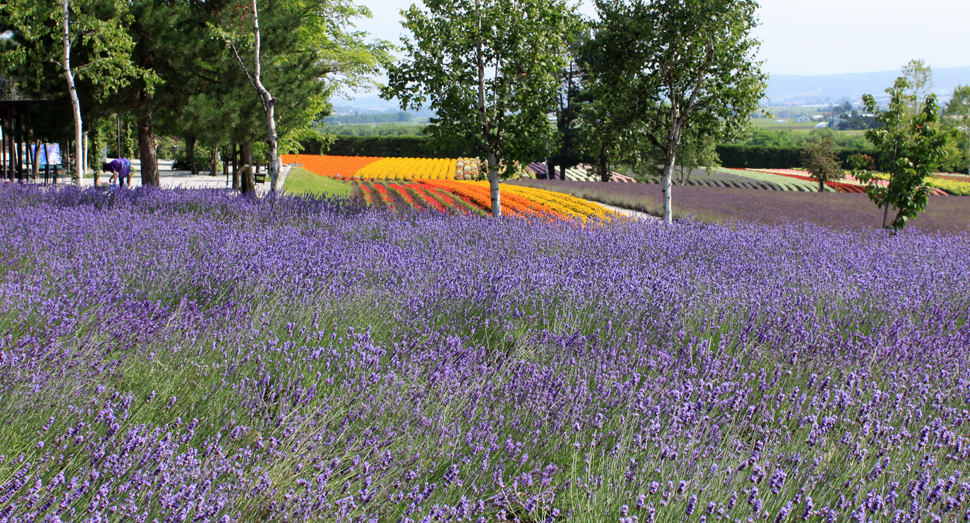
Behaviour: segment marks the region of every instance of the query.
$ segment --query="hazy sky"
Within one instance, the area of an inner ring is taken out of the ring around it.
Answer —
[[[765,61],[764,71],[776,75],[816,75],[896,70],[911,59],[921,58],[934,68],[970,66],[970,0],[761,0],[759,12],[760,24],[753,33],[762,43],[759,58]],[[373,11],[374,19],[358,21],[357,26],[379,38],[398,43],[402,33],[399,10],[412,4],[412,0],[356,0]],[[590,17],[595,13],[591,0],[584,0],[579,10]]]

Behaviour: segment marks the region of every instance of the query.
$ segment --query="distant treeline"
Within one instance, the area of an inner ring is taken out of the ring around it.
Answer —
[[[411,122],[413,118],[410,113],[403,111],[393,113],[379,113],[349,114],[330,116],[325,118],[326,123],[332,125],[342,124],[342,125],[365,124],[388,123],[402,123]]]
[[[807,131],[795,131],[784,129],[764,129],[754,128],[748,138],[737,143],[739,145],[779,147],[803,147],[810,141],[825,138],[831,139],[836,147],[846,149],[864,149],[870,147],[867,141],[861,133],[845,133],[826,128],[814,129]]]
[[[301,154],[326,154],[344,156],[412,157],[429,158],[453,158],[475,156],[477,152],[472,148],[458,146],[439,151],[431,149],[428,145],[428,138],[421,136],[337,136],[335,141],[328,149],[324,151],[320,142],[316,140],[301,142]]]
[[[302,142],[301,154],[326,154],[344,156],[451,158],[476,156],[476,151],[471,147],[455,147],[441,151],[434,150],[429,146],[427,136],[337,136],[335,141],[327,150],[323,150],[320,142],[315,140]],[[802,153],[805,146],[774,146],[731,144],[720,144],[716,149],[722,166],[729,168],[790,168],[802,166]],[[849,168],[847,158],[854,154],[874,154],[868,147],[840,148],[837,152],[844,168]],[[536,158],[538,162],[544,159]]]
[[[802,161],[803,147],[756,146],[742,145],[722,144],[715,147],[723,167],[732,168],[788,169],[803,166]],[[875,157],[875,152],[869,149],[841,149],[836,152],[843,168],[849,169],[848,157],[855,154],[867,154]]]
[[[332,126],[325,129],[320,129],[321,132],[341,136],[420,136],[425,124],[413,123],[384,123],[382,124],[361,124]]]

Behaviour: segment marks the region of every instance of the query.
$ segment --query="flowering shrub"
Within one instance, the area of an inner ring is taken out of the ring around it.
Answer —
[[[0,302],[5,331],[0,349],[0,517],[10,521],[509,521],[700,521],[963,521],[970,517],[968,398],[970,394],[968,235],[831,231],[813,226],[612,223],[581,228],[558,222],[488,220],[423,212],[403,221],[389,213],[359,212],[345,202],[284,197],[250,201],[218,191],[116,191],[45,190],[11,185],[0,188]]]

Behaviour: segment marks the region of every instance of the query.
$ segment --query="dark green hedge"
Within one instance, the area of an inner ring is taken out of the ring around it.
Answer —
[[[324,154],[343,156],[411,157],[430,158],[451,158],[475,156],[476,152],[470,148],[455,147],[447,150],[438,151],[431,149],[428,145],[426,137],[420,136],[337,136],[335,141],[327,150],[323,150],[320,142],[314,140],[301,143],[301,154]]]
[[[798,167],[802,167],[802,157],[803,147],[778,147],[733,145],[723,144],[716,147],[722,166],[729,168],[745,168],[784,169]],[[848,157],[855,154],[868,154],[875,157],[874,151],[859,149],[843,149],[836,152],[845,169],[851,168],[847,161]]]

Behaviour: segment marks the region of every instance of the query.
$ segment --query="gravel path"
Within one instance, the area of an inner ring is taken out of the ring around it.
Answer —
[[[231,179],[221,175],[211,176],[204,171],[197,175],[192,175],[190,170],[172,170],[173,160],[159,160],[159,179],[161,187],[166,188],[217,189],[231,190]],[[136,173],[132,180],[131,187],[141,186],[140,168],[140,161],[132,159],[132,166]],[[257,195],[262,196],[268,193],[270,188],[270,183],[268,179],[265,183],[256,184]],[[93,176],[86,176],[83,181],[84,186],[93,186],[94,180]],[[102,174],[100,180],[103,185],[111,176]],[[285,175],[289,169],[284,169],[281,185],[285,180]]]
[[[607,209],[624,215],[646,221],[659,221],[662,219],[660,218],[644,212],[633,210],[593,201],[594,202]]]

